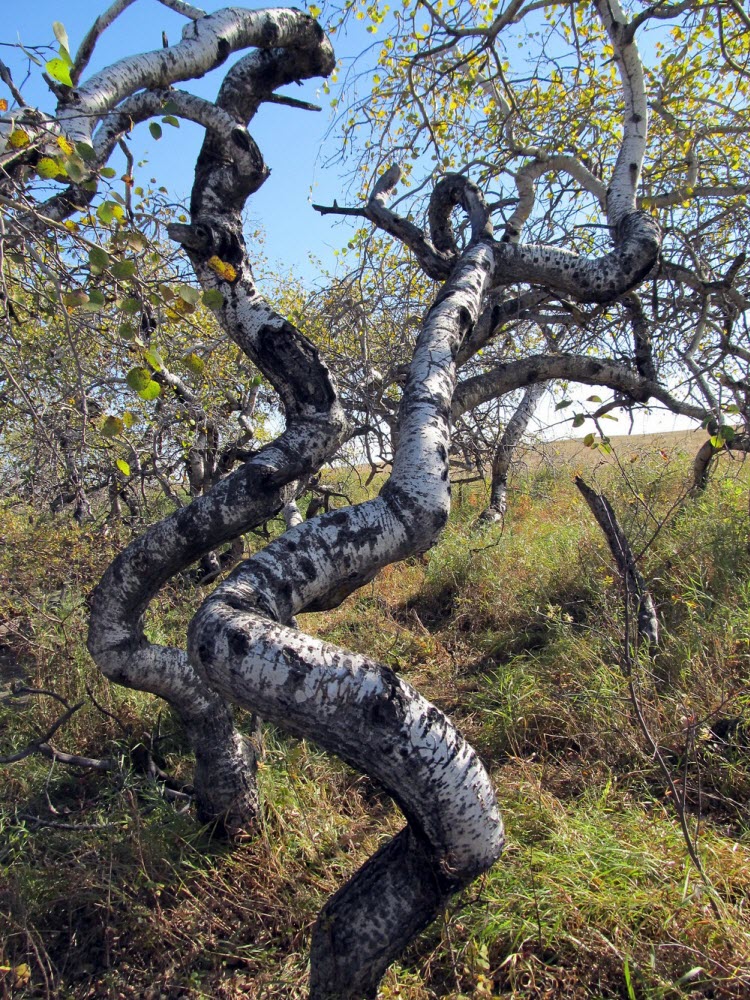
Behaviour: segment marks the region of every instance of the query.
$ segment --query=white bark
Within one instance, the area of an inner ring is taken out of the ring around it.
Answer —
[[[208,820],[223,817],[229,829],[247,824],[257,808],[253,758],[249,746],[234,730],[230,710],[218,694],[195,673],[183,651],[150,644],[144,634],[143,617],[151,599],[166,580],[209,551],[274,515],[289,498],[289,484],[314,472],[335,451],[346,432],[346,422],[327,371],[313,345],[262,300],[255,287],[242,236],[242,210],[247,196],[264,181],[267,171],[261,155],[237,115],[186,94],[174,94],[178,111],[210,129],[195,184],[191,226],[176,226],[173,234],[185,244],[205,288],[220,288],[225,300],[219,315],[227,330],[278,390],[287,413],[287,430],[235,473],[132,543],[108,569],[93,596],[88,646],[98,665],[112,680],[165,697],[181,716],[197,756],[196,787],[201,815]],[[73,136],[85,111],[88,135],[96,119],[126,96],[94,136],[99,156],[106,157],[125,128],[160,111],[166,96],[161,88],[126,97],[134,88],[166,84],[202,73],[237,47],[256,42],[268,46],[287,43],[300,46],[291,62],[283,50],[273,49],[268,58],[278,64],[252,95],[252,112],[274,87],[303,76],[330,72],[333,52],[317,26],[308,16],[289,11],[253,12],[230,9],[189,24],[184,41],[172,48],[122,61],[82,85],[61,115]],[[213,255],[234,266],[233,280],[222,280],[207,263]]]
[[[557,354],[529,358],[500,364],[493,371],[467,379],[457,389],[453,404],[454,419],[484,402],[501,396],[516,389],[542,381],[563,380],[595,386],[607,386],[637,402],[645,403],[652,398],[662,403],[671,411],[701,421],[712,416],[710,411],[676,399],[660,383],[651,381],[638,374],[624,364],[607,359],[569,354]]]
[[[536,181],[547,173],[556,172],[566,172],[580,183],[582,188],[588,191],[596,197],[602,208],[606,208],[607,194],[605,185],[575,156],[558,154],[542,156],[523,165],[514,175],[519,198],[517,206],[505,225],[505,238],[507,242],[518,243],[523,227],[534,209]]]
[[[253,11],[236,8],[225,8],[186,25],[180,42],[169,47],[125,58],[92,77],[70,94],[63,107],[59,109],[58,120],[64,133],[71,142],[84,142],[90,144],[95,124],[106,114],[114,109],[125,98],[141,90],[159,90],[179,82],[199,77],[223,63],[232,52],[251,47],[268,49],[295,46],[302,48],[322,45],[324,37],[317,23],[311,18],[296,11],[285,9]]]
[[[618,0],[593,0],[610,38],[620,73],[624,102],[623,134],[620,148],[607,194],[607,213],[610,226],[614,228],[620,225],[624,218],[636,209],[636,194],[645,153],[648,127],[648,105],[642,64],[635,41],[628,30],[628,22]]]
[[[511,464],[517,448],[528,427],[545,387],[544,381],[532,384],[527,388],[519,405],[506,426],[493,458],[492,469],[490,502],[487,508],[480,516],[480,521],[491,522],[502,522],[507,509],[507,485]]]

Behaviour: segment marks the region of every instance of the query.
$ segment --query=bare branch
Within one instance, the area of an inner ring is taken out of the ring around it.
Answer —
[[[92,55],[97,42],[103,33],[125,9],[132,5],[135,0],[115,0],[105,12],[98,16],[81,43],[75,57],[70,73],[73,84],[77,85]]]

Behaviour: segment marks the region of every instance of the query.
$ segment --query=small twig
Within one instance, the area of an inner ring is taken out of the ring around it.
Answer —
[[[65,709],[70,709],[70,703],[65,699],[54,691],[45,689],[33,688],[22,685],[14,685],[12,689],[12,694],[16,697],[26,695],[39,695],[51,697],[61,703]]]
[[[206,12],[182,0],[158,0],[161,4],[178,13],[192,20],[199,20],[206,16]]]
[[[46,747],[49,751],[48,741],[60,728],[67,721],[84,705],[84,702],[80,702],[70,707],[56,721],[50,729],[42,736],[28,744],[25,748],[13,754],[0,756],[0,764],[5,764],[14,763],[23,759],[34,753],[41,752],[49,755],[46,751],[41,748]]]
[[[0,79],[9,89],[13,98],[21,108],[28,106],[17,87],[14,84],[11,73],[8,67],[0,60]]]
[[[322,107],[317,105],[294,98],[289,96],[277,94],[272,94],[264,99],[264,103],[272,103],[308,111],[317,112],[322,111]]]
[[[27,822],[33,823],[35,827],[41,827],[73,831],[94,831],[121,828],[124,823],[103,823],[99,824],[83,823],[78,824],[49,820],[29,814],[19,813],[17,819]]]
[[[42,743],[37,748],[37,752],[57,762],[68,765],[103,771],[109,771],[117,769],[118,761],[111,758],[104,758],[100,759],[87,757],[75,754],[69,754],[54,747],[47,743]]]
[[[367,212],[364,208],[346,207],[339,207],[335,200],[332,206],[326,206],[314,203],[311,207],[322,215],[333,214],[349,216],[354,216],[368,218]]]
[[[128,729],[117,716],[106,709],[99,703],[93,694],[87,683],[85,689],[90,699],[94,706],[101,714],[115,722],[123,734],[129,735],[129,731]]]
[[[628,678],[628,691],[638,725],[646,740],[668,786],[677,815],[684,841],[690,858],[708,892],[709,903],[718,921],[722,921],[722,915],[718,900],[718,894],[704,868],[688,824],[685,799],[676,784],[669,767],[645,719],[636,686],[637,678],[632,668],[639,661],[631,653],[630,617],[631,581],[627,575],[624,580],[625,585],[624,630],[622,666],[624,675]]]

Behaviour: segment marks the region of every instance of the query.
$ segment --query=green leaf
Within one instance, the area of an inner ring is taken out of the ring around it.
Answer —
[[[116,176],[116,171],[113,167],[104,166],[100,171],[101,176],[110,179]]]
[[[52,179],[65,176],[65,170],[56,159],[49,157],[42,157],[37,162],[35,168],[38,175],[44,179]]]
[[[98,207],[96,211],[97,218],[106,225],[111,224],[114,218],[114,214],[113,210],[115,206],[112,201],[103,201]]]
[[[76,183],[81,183],[87,178],[87,171],[81,158],[75,155],[70,155],[65,158],[64,163],[66,171],[71,180]]]
[[[139,311],[141,307],[141,303],[139,299],[129,296],[122,300],[120,307],[124,313],[131,315]]]
[[[136,230],[132,230],[126,233],[126,243],[133,251],[140,251],[146,249],[148,245],[148,238],[142,233]]]
[[[148,384],[145,388],[138,393],[141,398],[147,401],[151,401],[159,396],[161,392],[160,384],[152,380]]]
[[[205,368],[205,363],[203,359],[192,351],[183,357],[182,360],[183,365],[193,374],[199,376],[202,374]]]
[[[136,329],[131,323],[124,323],[119,326],[118,332],[119,336],[126,340],[132,340],[136,334]]]
[[[109,266],[110,260],[109,254],[101,248],[97,246],[91,248],[89,252],[89,261],[91,269],[95,273],[99,273]]]
[[[736,436],[736,432],[734,428],[730,426],[726,425],[721,428],[720,433],[723,438],[726,442],[732,442]]]
[[[251,387],[257,387],[262,386],[263,380],[261,375],[257,375],[252,378],[251,383],[250,382]]]
[[[136,262],[130,259],[129,259],[119,261],[112,266],[111,271],[113,277],[120,280],[132,278],[136,272]]]
[[[129,477],[131,473],[130,466],[125,460],[121,459],[116,459],[116,465],[118,469],[121,473],[127,477]]]
[[[590,448],[594,445],[595,439],[595,433],[589,433],[584,437],[583,442],[584,446]]]
[[[83,142],[77,142],[75,145],[76,152],[84,162],[91,163],[96,161],[96,154],[93,148],[90,144]]]
[[[70,45],[67,32],[63,24],[58,21],[53,21],[52,25],[52,29],[56,39],[61,46],[69,53],[70,51]]]
[[[82,289],[77,289],[63,294],[62,299],[65,306],[72,308],[83,305],[89,301],[89,295]]]
[[[555,406],[555,410],[558,411],[566,408],[572,405],[573,400],[564,400]]]
[[[112,438],[122,433],[125,427],[123,420],[119,417],[110,415],[105,420],[101,429],[102,434],[106,437]]]
[[[164,366],[164,363],[162,358],[158,351],[151,349],[144,349],[143,354],[145,359],[155,371],[161,371]]]
[[[184,301],[191,305],[197,305],[201,296],[200,290],[192,286],[182,284],[177,286],[175,290],[178,296]]]
[[[89,289],[89,302],[82,307],[87,311],[92,312],[97,312],[104,308],[105,302],[105,297],[101,289]]]
[[[597,395],[592,395],[588,397],[587,396],[587,401],[590,402],[601,403],[602,401],[601,397]]]
[[[139,393],[145,390],[148,385],[152,382],[150,369],[142,367],[135,367],[128,372],[125,378],[126,382],[130,388]]]
[[[73,84],[70,74],[70,66],[64,59],[57,57],[47,61],[45,65],[45,69],[48,75],[55,81],[65,86],[72,88]]]
[[[172,126],[176,128],[180,128],[180,123],[178,119],[173,115],[166,115],[162,118],[162,122],[163,122]]]
[[[153,122],[149,124],[149,130],[152,136],[156,140],[161,139],[162,135],[162,131],[161,126],[157,123]]]
[[[585,421],[585,416],[579,413],[575,415],[572,421],[572,426],[575,428],[579,427],[583,425]]]
[[[137,420],[136,415],[131,411],[128,410],[124,411],[122,419],[125,427],[129,429],[134,426]]]
[[[222,293],[216,289],[210,289],[205,291],[204,291],[202,296],[203,304],[210,309],[217,310],[221,309],[224,304],[224,297]]]

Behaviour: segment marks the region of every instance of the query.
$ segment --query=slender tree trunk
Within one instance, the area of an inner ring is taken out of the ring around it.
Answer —
[[[506,427],[493,458],[490,500],[488,507],[480,516],[479,520],[486,523],[503,522],[507,508],[507,486],[510,467],[517,448],[535,411],[538,402],[545,389],[545,383],[540,382],[532,385],[527,388],[519,405]]]

